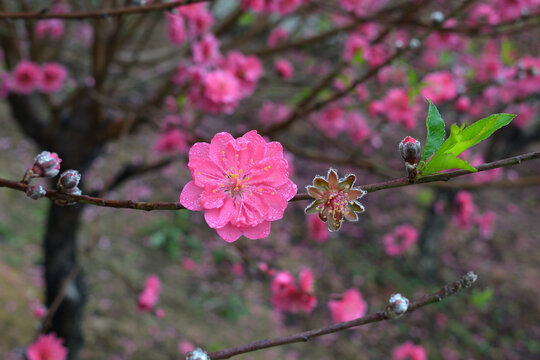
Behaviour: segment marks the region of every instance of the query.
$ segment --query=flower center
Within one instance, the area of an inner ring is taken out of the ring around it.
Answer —
[[[342,214],[347,211],[347,206],[349,202],[348,196],[344,192],[333,190],[328,197],[327,203],[330,205],[330,213],[335,218],[339,217],[339,214]]]

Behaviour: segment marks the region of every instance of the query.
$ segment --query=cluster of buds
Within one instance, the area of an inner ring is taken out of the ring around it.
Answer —
[[[23,178],[22,183],[28,184],[32,178],[37,178],[41,177],[48,178],[54,177],[59,174],[61,160],[56,153],[52,153],[47,151],[43,151],[34,158],[34,163],[32,168],[27,170]]]
[[[82,191],[78,187],[81,177],[80,173],[75,170],[67,170],[62,173],[59,178],[57,184],[57,188],[59,192],[70,195],[81,195]],[[56,199],[55,202],[56,204],[61,206],[68,205],[72,205],[77,202],[71,202],[67,200],[61,199]]]
[[[409,136],[407,136],[400,142],[399,146],[399,150],[403,159],[404,159],[409,179],[412,180],[416,177],[417,174],[418,160],[421,153],[421,145],[419,141]]]

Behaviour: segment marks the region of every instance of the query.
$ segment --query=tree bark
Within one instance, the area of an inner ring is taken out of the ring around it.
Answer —
[[[82,324],[84,307],[87,299],[87,292],[83,273],[77,269],[77,234],[81,220],[82,206],[78,205],[61,207],[51,203],[44,240],[45,260],[46,302],[47,307],[51,306],[59,294],[66,280],[72,272],[77,271],[75,279],[66,285],[63,299],[53,317],[47,332],[53,332],[64,339],[64,344],[68,350],[68,360],[76,359],[83,344]]]

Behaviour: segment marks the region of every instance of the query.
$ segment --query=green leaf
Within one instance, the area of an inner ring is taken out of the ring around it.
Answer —
[[[256,16],[255,14],[250,12],[246,12],[239,18],[238,23],[241,26],[248,26],[253,23],[254,19],[255,21]]]
[[[358,65],[364,63],[363,50],[362,48],[358,48],[355,52],[355,53],[351,61],[353,63],[351,64]]]
[[[467,127],[463,124],[460,128],[454,123],[450,129],[450,135],[442,145],[435,153],[428,163],[421,165],[420,171],[422,175],[429,175],[443,170],[454,169],[463,169],[471,171],[476,171],[476,169],[463,160],[456,157],[469,148],[488,138],[496,131],[502,127],[508,125],[516,115],[510,114],[494,114],[482,119]]]
[[[471,300],[474,305],[481,309],[484,309],[492,299],[493,297],[493,290],[494,289],[488,288],[483,291],[474,291]]]
[[[422,175],[428,175],[436,173],[443,170],[452,169],[462,169],[467,170],[476,173],[477,169],[473,167],[465,161],[461,159],[450,153],[446,153],[436,159],[435,158],[427,164],[422,170]]]
[[[421,161],[425,161],[427,159],[439,149],[443,143],[445,138],[445,125],[443,120],[438,110],[434,104],[428,99],[427,99],[429,106],[428,113],[426,121],[427,132],[426,143],[424,150],[421,157]]]

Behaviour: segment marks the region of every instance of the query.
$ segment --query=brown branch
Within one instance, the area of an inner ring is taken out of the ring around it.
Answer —
[[[351,321],[336,323],[327,327],[307,331],[288,336],[272,339],[264,339],[246,345],[214,352],[207,354],[211,360],[226,359],[236,355],[247,353],[273,347],[300,342],[306,342],[317,337],[341,331],[366,324],[392,319],[392,316],[386,311],[380,311]],[[462,289],[472,286],[477,279],[477,275],[472,272],[468,272],[458,280],[445,286],[438,291],[424,296],[417,300],[411,302],[408,307],[406,313],[410,313],[420,308],[430,304],[439,302],[446,298],[455,294]]]
[[[8,20],[27,19],[47,19],[80,20],[94,18],[103,18],[120,16],[130,14],[155,12],[168,10],[180,6],[204,2],[210,2],[215,0],[177,0],[172,2],[164,3],[152,4],[144,6],[134,6],[111,9],[106,9],[85,11],[65,13],[48,13],[49,9],[45,9],[35,12],[0,12],[0,19]]]
[[[89,204],[104,207],[121,208],[150,211],[155,210],[180,210],[186,208],[177,202],[139,202],[131,200],[112,200],[83,195],[68,195],[55,190],[45,189],[46,193],[44,196],[53,200],[67,200],[70,202],[75,202]],[[373,192],[381,190],[440,181],[447,181],[453,178],[473,173],[466,170],[457,170],[444,173],[430,175],[416,179],[412,181],[405,177],[379,183],[363,185],[358,186],[368,192]],[[533,152],[477,166],[479,172],[501,167],[516,165],[526,161],[540,158],[540,152]],[[0,178],[0,187],[5,187],[24,192],[28,189],[29,185],[19,182]],[[299,193],[291,201],[309,200],[313,199],[306,193]]]

